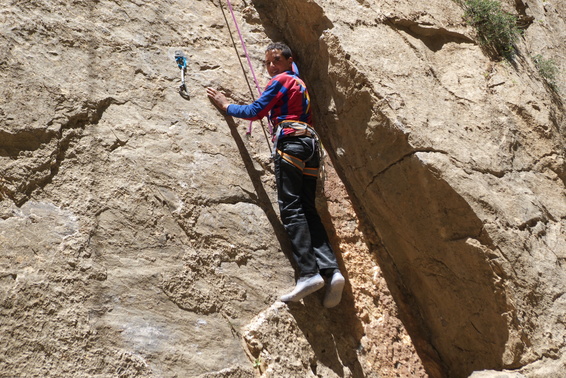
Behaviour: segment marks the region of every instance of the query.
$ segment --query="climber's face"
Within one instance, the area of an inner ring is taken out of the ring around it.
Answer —
[[[285,71],[292,70],[293,57],[286,58],[283,56],[281,50],[276,49],[274,50],[270,50],[265,53],[265,62],[266,68],[270,76],[272,77]]]

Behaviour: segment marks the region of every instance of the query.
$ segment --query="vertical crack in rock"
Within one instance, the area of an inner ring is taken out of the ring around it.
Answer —
[[[430,376],[466,376],[475,370],[503,367],[502,358],[508,336],[508,326],[501,316],[507,305],[503,290],[496,288],[497,279],[481,248],[467,242],[469,235],[479,235],[482,223],[466,201],[428,164],[422,161],[408,141],[405,132],[396,126],[396,116],[354,62],[353,58],[342,49],[340,39],[332,32],[332,23],[316,3],[297,0],[282,1],[274,4],[256,0],[255,5],[271,38],[286,41],[300,59],[302,75],[313,92],[313,104],[326,147],[357,208],[359,218],[378,234],[384,248],[374,249],[392,292],[401,310],[400,316],[408,330]],[[444,42],[471,43],[467,37],[439,30],[429,30],[399,21],[397,25],[418,36],[433,50],[441,49]],[[352,166],[365,169],[348,170]]]
[[[261,136],[239,141],[208,101],[203,88],[225,84],[234,102],[249,99],[219,8],[222,2],[203,1],[179,2],[112,0],[88,2],[12,1],[3,6],[0,60],[2,86],[0,105],[0,299],[2,341],[0,369],[16,376],[71,376],[78,371],[95,376],[255,376],[258,370],[276,377],[317,375],[323,377],[425,377],[415,346],[431,377],[464,377],[477,368],[519,368],[526,376],[565,371],[565,291],[564,110],[560,94],[551,95],[529,57],[536,54],[564,63],[564,2],[516,2],[518,12],[537,17],[518,43],[523,55],[514,67],[491,61],[463,36],[473,29],[463,26],[461,8],[452,1],[429,2],[352,0],[255,0],[235,3],[254,62],[259,68],[266,36],[289,43],[314,100],[315,119],[332,162],[318,205],[347,281],[341,305],[329,310],[322,307],[323,289],[305,299],[304,304],[270,306],[293,284],[293,270],[281,250],[286,236],[273,209],[275,189],[271,175],[264,175],[245,150],[267,153]],[[177,94],[179,71],[171,54],[180,47],[188,54],[187,84],[192,100],[184,101]],[[335,165],[347,191],[331,168]]]

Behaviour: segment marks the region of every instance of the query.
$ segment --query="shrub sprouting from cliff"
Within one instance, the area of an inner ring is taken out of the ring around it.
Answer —
[[[515,52],[515,42],[518,38],[520,33],[516,23],[516,17],[504,11],[501,6],[500,2],[493,0],[457,0],[463,7],[465,11],[464,20],[476,28],[481,45],[486,48],[489,54],[493,56],[502,56],[507,59],[511,60]]]
[[[538,54],[532,57],[536,67],[540,75],[548,84],[554,91],[558,91],[558,87],[556,81],[558,74],[558,69],[556,63],[551,59],[545,59],[542,55]]]

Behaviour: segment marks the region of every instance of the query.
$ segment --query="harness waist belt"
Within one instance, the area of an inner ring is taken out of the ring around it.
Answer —
[[[306,129],[297,129],[290,127],[283,127],[283,132],[282,136],[307,136],[312,137],[314,134],[309,130],[305,128]],[[285,130],[293,130],[293,132],[285,132]]]
[[[314,144],[318,142],[318,136],[315,131],[308,123],[300,121],[283,121],[277,124],[277,127],[272,140],[274,145],[273,152],[273,158],[277,150],[278,139],[287,137],[292,136],[307,136],[313,138],[313,153],[315,149]],[[287,133],[283,132],[286,129],[291,129],[294,131]]]
[[[279,137],[296,136],[303,136],[316,137],[316,133],[309,123],[298,121],[294,121],[290,120],[288,121],[283,121],[277,124],[275,129],[274,140]],[[285,130],[294,130],[291,132],[285,132]]]

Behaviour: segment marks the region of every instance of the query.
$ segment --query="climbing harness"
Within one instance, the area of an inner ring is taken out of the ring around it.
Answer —
[[[319,167],[306,167],[306,163],[312,159],[317,153],[322,166],[321,157],[322,159],[320,144],[318,136],[314,129],[309,124],[298,121],[284,121],[280,123],[274,136],[274,147],[273,158],[278,154],[281,158],[297,168],[305,175],[314,177],[318,177],[319,173]],[[284,152],[277,147],[278,142],[280,137],[288,137],[290,136],[296,137],[301,136],[309,136],[312,144],[312,154],[304,160]],[[285,131],[290,129],[294,130],[290,133],[285,134]]]
[[[259,95],[261,96],[262,92],[250,59],[243,36],[237,22],[230,0],[227,0],[228,9],[229,9],[241,43],[242,48],[246,56],[249,68]],[[221,0],[219,0],[219,4],[222,11],[231,40],[237,56],[248,87],[253,100],[254,102],[256,99],[253,90],[248,79],[248,77],[234,39]],[[260,122],[266,141],[271,152],[273,152],[269,140],[266,129],[261,119]],[[251,135],[252,125],[251,120],[246,134]],[[269,134],[272,134],[273,128],[269,122]]]
[[[315,177],[319,177],[323,188],[326,177],[325,157],[327,156],[326,152],[318,135],[314,129],[307,123],[299,121],[283,121],[278,124],[276,131],[273,136],[273,146],[272,157],[274,160],[278,153],[282,159],[293,165],[302,171],[304,175]],[[313,153],[306,160],[301,160],[284,152],[277,147],[280,138],[289,137],[290,136],[307,136],[311,138]],[[317,153],[320,164],[318,168],[305,167],[306,163],[313,158]],[[284,129],[293,129],[293,133],[286,133]]]
[[[283,121],[278,124],[278,126],[273,136],[273,148],[272,157],[275,157],[276,152],[280,152],[277,146],[280,138],[282,137],[299,136],[306,136],[311,137],[312,142],[313,146],[313,153],[305,162],[309,160],[314,156],[315,146],[316,144],[320,145],[319,137],[315,130],[307,123],[299,121]],[[290,133],[285,132],[286,129],[291,129],[294,130]]]
[[[306,163],[314,156],[314,150],[312,156],[305,160],[302,160],[292,155],[286,153],[278,149],[277,152],[281,157],[281,158],[297,168],[305,175],[314,177],[318,177],[319,167],[306,167]]]
[[[187,59],[185,55],[182,50],[178,50],[176,51],[175,52],[175,60],[178,66],[181,71],[181,84],[179,88],[179,93],[182,97],[186,99],[190,99],[190,95],[189,95],[185,82],[185,75],[187,67]]]

